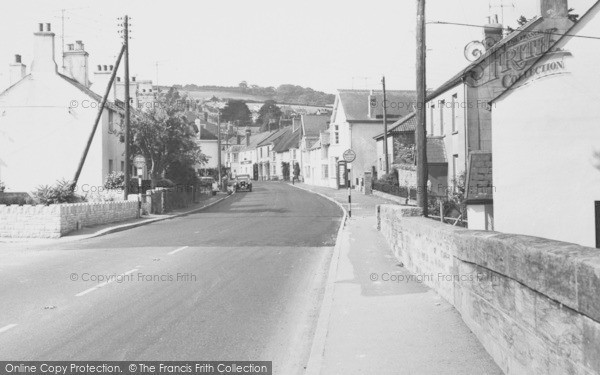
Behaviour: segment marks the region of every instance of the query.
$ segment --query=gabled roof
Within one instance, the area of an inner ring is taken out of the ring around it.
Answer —
[[[320,132],[326,130],[330,117],[329,115],[302,115],[301,119],[302,123],[302,128],[303,136],[308,137],[319,137]]]
[[[351,122],[364,121],[382,121],[383,109],[383,92],[374,90],[373,94],[376,98],[377,105],[371,108],[372,116],[369,118],[369,96],[372,92],[368,90],[338,90],[339,99],[339,103],[343,108],[347,121]],[[387,109],[386,112],[389,117],[401,117],[405,116],[413,110],[413,106],[416,102],[416,91],[412,90],[404,90],[400,91],[394,90],[386,90]]]
[[[416,115],[414,111],[412,113],[393,123],[388,129],[388,135],[404,132],[414,132],[416,129]],[[379,140],[383,139],[383,132],[372,138]]]
[[[299,141],[300,129],[296,129],[293,133],[291,128],[288,128],[288,131],[281,137],[276,141],[274,146],[273,151],[278,152],[283,152],[288,151],[293,148],[299,148]]]
[[[440,164],[447,163],[447,160],[445,148],[444,138],[440,136],[436,136],[434,137],[427,137],[426,154],[427,159],[427,164]]]
[[[488,58],[517,37],[523,32],[533,27],[544,19],[536,16],[528,22],[515,30],[490,48],[485,53],[439,87],[428,95],[426,99],[427,101],[431,100],[452,88],[461,83],[473,69]]]
[[[266,138],[259,143],[258,144],[259,148],[261,146],[265,146],[269,144],[274,144],[274,140],[275,141],[285,134],[292,127],[286,127],[284,128],[283,128],[273,132]]]
[[[56,74],[73,85],[84,93],[88,95],[98,103],[102,101],[103,97],[98,94],[79,82],[72,78],[67,76],[60,73]],[[110,109],[116,112],[124,113],[124,109],[107,100],[106,104],[106,108]],[[133,108],[132,109],[133,112]]]
[[[259,143],[260,143],[267,138],[273,134],[273,132],[263,132],[261,133],[251,134],[249,141],[249,145],[244,144],[242,145],[243,147],[239,150],[241,151],[245,151],[255,149]],[[245,139],[242,141],[245,142]]]
[[[493,191],[492,156],[491,152],[481,151],[472,151],[469,155],[468,171],[466,185],[466,199],[467,203],[491,203],[493,200]]]

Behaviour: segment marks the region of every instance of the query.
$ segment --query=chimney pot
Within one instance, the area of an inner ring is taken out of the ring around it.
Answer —
[[[17,63],[21,63],[21,55],[17,54],[15,56],[15,62]]]
[[[136,78],[134,75],[132,78],[133,83],[134,82],[136,82]]]
[[[114,67],[113,65],[110,65],[109,68],[110,71],[113,71]]]
[[[46,28],[47,30],[45,31],[50,32],[51,30],[51,25],[50,23],[46,23]]]
[[[39,31],[42,32],[44,31],[43,23],[39,23]]]
[[[97,65],[98,71],[101,71],[102,70],[102,66],[101,65]]]
[[[120,82],[121,81],[121,77],[117,77],[117,82]]]
[[[106,71],[107,71],[108,68],[107,65],[103,65],[103,70]]]
[[[544,18],[566,18],[568,15],[568,0],[541,0],[541,16]]]

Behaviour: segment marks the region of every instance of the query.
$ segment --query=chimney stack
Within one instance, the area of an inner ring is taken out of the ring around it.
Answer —
[[[38,31],[34,33],[34,56],[31,68],[31,73],[32,75],[57,73],[57,66],[55,60],[55,48],[54,39],[55,35],[51,30],[51,26],[47,22],[45,30],[43,22],[38,24]]]
[[[374,93],[374,90],[370,90],[370,92],[368,96],[368,118],[374,118],[375,116],[375,108],[377,105],[377,99]]]
[[[15,62],[10,64],[10,69],[9,67],[10,73],[10,85],[12,85],[16,83],[22,79],[26,74],[26,67],[27,66],[22,63],[21,55],[16,54],[18,55],[15,55]]]
[[[541,16],[544,18],[566,18],[568,15],[568,0],[540,0],[541,8]]]
[[[91,87],[93,91],[102,96],[104,95],[106,89],[112,73],[113,71],[113,66],[103,65],[97,65],[97,71],[94,72],[94,78],[93,83]],[[116,79],[112,85],[111,89],[113,97],[109,97],[113,102],[116,98],[116,88],[115,90],[116,83]]]
[[[83,42],[80,39],[73,44],[68,44],[68,48],[65,52],[63,56],[64,73],[87,87],[90,87],[91,83],[89,79],[88,58],[89,54],[85,50]]]
[[[251,132],[249,128],[247,127],[245,131],[246,141],[246,146],[249,146],[250,142],[250,138]]]
[[[484,27],[484,41],[485,47],[487,50],[503,39],[503,25],[498,22],[498,16],[494,14],[494,17],[488,17],[488,23]]]

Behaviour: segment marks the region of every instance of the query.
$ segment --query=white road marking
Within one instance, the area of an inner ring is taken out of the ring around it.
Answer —
[[[124,273],[119,275],[115,278],[113,278],[105,282],[103,282],[95,286],[77,294],[74,296],[78,297],[82,296],[96,290],[105,286],[115,281],[118,277],[122,277],[130,274],[139,270],[136,268],[133,269],[128,271]]]
[[[0,328],[0,333],[6,332],[7,331],[17,326],[17,324],[10,324],[4,327]]]
[[[190,246],[183,246],[168,253],[168,255],[172,255],[189,247]]]

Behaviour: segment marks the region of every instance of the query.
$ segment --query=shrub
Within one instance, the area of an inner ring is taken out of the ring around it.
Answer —
[[[47,205],[65,203],[73,203],[83,200],[76,195],[71,187],[71,182],[66,180],[59,180],[54,186],[44,185],[38,186],[32,193],[33,197],[38,203]]]
[[[116,172],[116,171],[108,174],[106,181],[104,185],[105,188],[110,190],[115,189],[124,189],[125,185],[125,179],[124,172]]]

